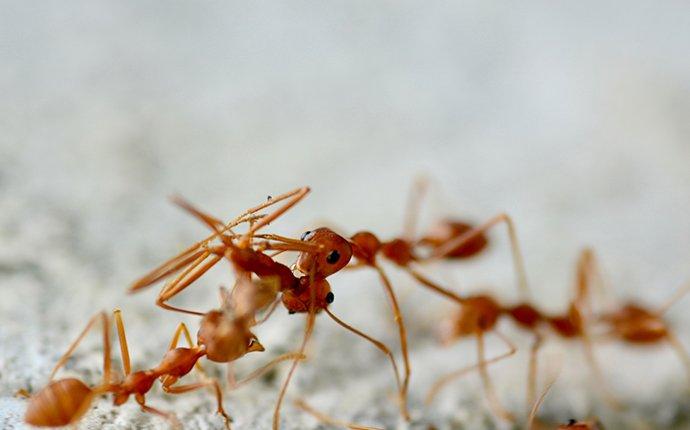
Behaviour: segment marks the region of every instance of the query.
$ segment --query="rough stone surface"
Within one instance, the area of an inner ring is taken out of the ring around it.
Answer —
[[[154,289],[132,297],[125,294],[126,285],[143,272],[207,232],[169,204],[165,197],[177,192],[224,219],[272,195],[306,183],[314,188],[310,198],[271,228],[291,236],[324,221],[349,234],[365,227],[390,238],[401,231],[407,188],[415,174],[427,172],[436,180],[419,224],[425,226],[443,215],[458,214],[478,221],[505,210],[516,219],[536,300],[546,309],[560,312],[569,296],[576,253],[584,245],[595,246],[617,295],[659,304],[690,276],[690,168],[690,22],[690,7],[684,2],[657,4],[584,1],[573,3],[399,2],[195,3],[150,1],[35,3],[4,1],[0,15],[0,371],[0,428],[20,429],[26,401],[12,396],[20,387],[35,390],[44,385],[52,365],[94,312],[119,307],[123,310],[135,367],[148,367],[159,361],[178,321],[197,322],[153,307]],[[617,414],[604,407],[578,345],[553,341],[544,348],[542,382],[559,361],[564,370],[543,408],[543,416],[564,421],[571,417],[601,416],[610,428],[683,428],[688,409],[683,368],[667,348],[631,349],[607,343],[596,348],[607,378],[630,409]],[[320,316],[308,361],[300,366],[290,393],[339,418],[390,428],[402,427],[390,397],[394,382],[384,356]],[[435,343],[434,330],[450,307],[390,268],[412,337],[412,429],[493,428],[476,374],[451,385],[430,408],[422,405],[425,392],[438,376],[476,360],[470,340],[443,350]],[[346,273],[333,278],[336,314],[394,346],[395,330],[383,294],[372,273]],[[464,292],[485,287],[506,301],[516,299],[506,238],[500,229],[491,234],[494,243],[487,255],[456,267],[432,266],[426,272]],[[239,429],[267,429],[284,365],[276,376],[227,395],[226,404]],[[521,348],[516,357],[491,369],[502,400],[519,415],[523,410],[528,338],[507,324],[500,326]],[[256,332],[269,350],[237,363],[240,374],[299,344],[304,319],[281,312]],[[171,397],[153,389],[150,404],[176,413],[186,428],[222,428],[208,392]],[[118,409],[99,399],[79,428],[166,428],[164,420],[141,413],[131,402]],[[93,334],[79,349],[64,371],[95,384],[101,375],[99,338]],[[230,283],[227,267],[213,272],[178,301],[203,310],[216,306],[218,285]],[[668,314],[683,344],[690,346],[686,299]],[[316,429],[320,425],[287,404],[283,413],[285,429]],[[503,351],[499,341],[490,339],[489,355]],[[220,377],[225,369],[209,365]]]

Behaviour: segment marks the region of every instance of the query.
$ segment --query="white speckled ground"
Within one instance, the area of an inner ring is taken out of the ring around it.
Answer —
[[[574,259],[580,246],[595,245],[619,294],[659,303],[690,276],[690,55],[690,6],[682,1],[661,4],[600,2],[514,4],[507,2],[299,2],[286,5],[263,3],[108,2],[36,3],[2,1],[0,17],[0,398],[0,428],[19,428],[26,401],[12,397],[16,389],[41,387],[57,357],[94,311],[122,307],[136,367],[149,366],[159,359],[180,317],[153,307],[154,290],[134,297],[124,294],[128,282],[206,232],[166,202],[166,196],[177,192],[224,218],[271,195],[306,183],[314,188],[308,200],[274,226],[277,232],[293,235],[324,220],[349,233],[365,227],[389,237],[400,232],[407,187],[415,173],[429,172],[437,181],[422,222],[450,213],[479,220],[507,209],[517,220],[533,288],[541,305],[556,311],[568,297]],[[557,361],[568,350],[562,375],[542,411],[556,420],[597,413],[612,428],[683,428],[688,406],[679,361],[666,349],[634,350],[605,344],[597,352],[616,391],[631,405],[629,412],[617,415],[603,407],[576,347],[553,342],[543,354]],[[389,395],[394,384],[385,359],[375,350],[319,317],[311,361],[300,367],[292,391],[337,416],[388,428],[400,425]],[[491,428],[475,376],[449,387],[432,408],[422,408],[422,397],[435,377],[474,360],[470,341],[445,350],[437,348],[432,331],[447,308],[442,301],[416,289],[404,276],[394,276],[411,332],[413,429]],[[374,275],[348,273],[333,279],[337,314],[394,345],[396,336]],[[507,301],[515,297],[505,239],[497,231],[491,253],[464,266],[430,268],[430,274],[465,291],[485,284]],[[227,395],[226,404],[240,429],[269,428],[278,377]],[[207,392],[172,398],[154,389],[150,404],[176,412],[187,428],[221,428]],[[257,333],[270,351],[239,363],[242,373],[298,345],[303,319],[280,314]],[[525,352],[530,339],[505,326],[521,347],[519,356],[493,369],[504,403],[519,414],[524,410]],[[129,404],[116,410],[100,400],[82,423],[82,428],[159,428],[167,425]],[[67,369],[92,383],[99,379],[100,346],[94,338],[81,348]],[[228,270],[218,270],[189,292],[182,303],[206,309],[215,305],[217,285],[227,282]],[[686,299],[669,316],[684,344],[690,345]],[[319,428],[315,421],[287,406],[285,429]]]

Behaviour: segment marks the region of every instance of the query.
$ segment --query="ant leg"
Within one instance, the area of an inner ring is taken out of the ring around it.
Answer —
[[[306,355],[302,353],[296,352],[290,352],[288,353],[282,354],[273,359],[263,366],[253,371],[243,379],[239,381],[234,381],[231,385],[231,389],[235,390],[255,379],[262,376],[264,374],[269,371],[278,364],[284,361],[291,360],[302,360],[306,359]]]
[[[654,313],[658,316],[661,316],[667,312],[672,306],[686,295],[690,290],[690,281],[679,288],[669,300],[668,298],[667,302],[663,305],[659,307],[659,309]]]
[[[263,323],[269,319],[272,314],[277,308],[281,301],[279,297],[278,299],[274,300],[259,320],[255,321],[254,326],[259,325]]]
[[[343,427],[353,430],[383,430],[383,429],[375,427],[364,426],[336,419],[329,416],[315,409],[304,401],[303,399],[297,399],[293,401],[294,406],[301,409],[315,418],[322,423],[334,426]]]
[[[504,222],[507,226],[513,260],[514,270],[517,277],[518,287],[521,293],[526,296],[529,296],[529,291],[523,255],[520,248],[515,226],[511,217],[506,212],[493,217],[481,225],[471,230],[466,232],[460,236],[447,242],[435,250],[428,259],[430,260],[442,258],[450,251],[466,243],[479,235],[484,233],[499,223]]]
[[[542,335],[535,331],[535,336],[530,351],[527,392],[527,404],[530,408],[534,403],[536,395],[538,360],[538,353],[543,341]]]
[[[273,430],[280,430],[280,411],[283,399],[284,399],[289,383],[301,359],[298,355],[294,360],[286,378],[281,388],[277,402],[274,410],[273,423]],[[313,308],[314,299],[311,299],[312,305],[307,316],[303,340],[298,353],[303,356],[307,345],[307,343],[313,331],[316,315]]]
[[[209,270],[223,258],[223,256],[207,251],[201,255],[186,269],[176,278],[163,288],[157,297],[156,304],[164,309],[201,316],[205,314],[201,312],[188,310],[168,305],[166,302],[182,291]],[[211,255],[210,261],[203,262]]]
[[[220,232],[226,225],[220,220],[202,211],[181,196],[177,195],[173,195],[170,199],[172,203],[176,205],[206,225],[218,235],[220,235]],[[226,229],[226,231],[230,230],[231,229]]]
[[[196,244],[160,265],[133,283],[128,290],[129,293],[133,293],[139,290],[154,284],[163,279],[175,273],[197,260],[206,251],[198,248],[200,245]]]
[[[362,337],[370,342],[388,356],[391,362],[395,377],[398,390],[400,397],[399,399],[400,403],[401,413],[406,421],[410,420],[409,412],[407,409],[407,404],[403,401],[402,394],[402,387],[399,375],[399,372],[397,364],[393,355],[389,348],[383,343],[373,338],[341,320],[337,317],[326,307],[324,310],[335,322],[347,330],[350,331],[356,335]]]
[[[667,333],[667,339],[670,345],[674,350],[677,354],[681,360],[686,370],[686,374],[688,386],[690,389],[690,356],[687,351],[683,345],[673,332],[669,330]]]
[[[103,312],[100,312],[93,316],[79,335],[68,348],[68,349],[58,361],[49,376],[49,381],[53,380],[56,373],[67,361],[90,330],[99,319],[102,320],[104,356],[104,383],[110,383],[110,377],[111,368],[110,357],[110,347],[109,330],[110,330],[107,313]]]
[[[169,421],[172,428],[181,429],[182,427],[180,423],[174,413],[162,411],[158,409],[149,406],[145,404],[145,399],[143,395],[136,395],[135,397],[137,402],[142,410],[147,413],[151,413],[159,416]]]
[[[405,212],[404,221],[403,237],[410,243],[414,242],[419,213],[422,199],[426,193],[428,186],[428,177],[419,175],[413,182],[409,193]]]
[[[431,404],[436,396],[442,388],[452,381],[472,371],[479,369],[482,365],[486,366],[497,362],[507,358],[515,354],[517,350],[513,343],[509,341],[506,337],[497,332],[496,332],[509,348],[509,351],[492,358],[484,360],[483,363],[480,362],[460,369],[443,376],[434,383],[426,396],[425,401],[427,405]]]
[[[548,393],[552,387],[555,383],[558,375],[556,375],[549,381],[540,395],[537,399],[532,405],[528,416],[527,427],[528,430],[536,430],[535,420],[539,409],[543,403]]]
[[[408,353],[407,340],[407,335],[402,314],[394,291],[391,283],[384,271],[379,265],[374,265],[374,267],[378,273],[383,285],[393,312],[395,321],[398,326],[399,335],[401,346],[401,351],[403,356],[404,374],[401,395],[401,400],[405,406],[404,409],[407,410],[407,396],[410,374],[411,372]]]
[[[586,359],[593,373],[594,377],[598,384],[605,401],[610,407],[616,410],[621,410],[625,408],[612,392],[610,387],[606,380],[597,360],[595,356],[591,340],[586,329],[583,326],[582,333],[582,342]]]
[[[484,387],[485,393],[491,409],[501,418],[510,422],[514,422],[515,420],[514,416],[501,405],[494,388],[487,370],[487,364],[485,359],[484,340],[484,334],[480,331],[476,333],[477,337],[478,370]],[[511,353],[515,352],[514,346],[513,348],[512,346]]]
[[[310,187],[303,187],[272,199],[268,203],[265,207],[277,203],[277,202],[285,199],[289,199],[288,201],[269,215],[260,219],[255,224],[254,223],[243,237],[240,243],[246,245],[256,231],[273,221],[291,208],[304,198],[304,196],[310,192]]]
[[[115,309],[113,313],[117,331],[120,348],[121,356],[122,363],[125,376],[130,374],[131,370],[131,362],[130,357],[124,324],[122,318],[120,309]]]
[[[419,272],[409,266],[405,266],[404,269],[414,278],[420,283],[424,286],[445,297],[462,305],[465,301],[464,299],[455,293],[450,290],[445,288],[438,285],[434,282],[427,278]]]
[[[181,394],[207,387],[212,386],[214,390],[217,402],[217,413],[223,416],[226,428],[230,430],[230,423],[232,422],[232,418],[227,414],[223,407],[222,391],[220,385],[216,379],[208,379],[201,382],[184,385],[174,386],[163,386],[163,390],[167,393],[172,394]]]

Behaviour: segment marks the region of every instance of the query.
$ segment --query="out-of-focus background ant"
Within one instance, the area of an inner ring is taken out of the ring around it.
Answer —
[[[0,11],[0,428],[21,428],[27,401],[14,396],[20,388],[35,392],[47,383],[50,370],[92,315],[118,307],[126,314],[133,369],[157,364],[179,322],[198,328],[198,318],[164,311],[154,305],[154,294],[126,295],[130,282],[207,234],[208,229],[168,202],[169,195],[185,196],[224,222],[267,197],[308,184],[311,195],[270,226],[270,232],[296,238],[313,227],[327,226],[347,238],[364,229],[385,241],[408,234],[410,191],[420,174],[429,178],[427,193],[418,205],[415,235],[429,239],[439,219],[463,220],[475,226],[507,212],[515,223],[529,283],[529,302],[548,316],[564,315],[574,294],[575,261],[584,246],[595,250],[602,282],[594,282],[582,313],[602,316],[589,339],[607,388],[625,408],[617,410],[607,404],[579,343],[552,337],[540,344],[539,366],[559,356],[561,373],[538,412],[545,423],[598,418],[609,428],[687,428],[688,403],[685,367],[668,343],[627,343],[621,321],[640,316],[624,305],[631,300],[651,310],[661,309],[690,276],[690,56],[690,6],[681,2],[649,5],[642,2],[555,4],[366,2],[274,4],[135,2],[51,4],[7,1]],[[411,375],[408,389],[411,426],[484,428],[494,421],[477,371],[446,384],[429,407],[423,403],[437,378],[476,362],[476,343],[472,338],[441,347],[437,327],[457,310],[457,305],[425,288],[383,256],[378,261],[391,280],[407,330]],[[400,420],[387,357],[325,318],[318,325],[289,392],[306,397],[314,408],[343,420],[395,426]],[[415,265],[424,276],[466,298],[489,292],[502,305],[522,302],[505,224],[487,231],[488,246],[471,258]],[[350,323],[391,346],[400,362],[399,333],[375,270],[346,270],[328,279],[336,298],[329,308]],[[524,423],[532,335],[502,318],[496,328],[518,348],[516,354],[487,366],[498,402]],[[268,426],[286,366],[278,366],[241,390],[224,392],[225,405],[237,429]],[[255,332],[267,350],[236,363],[240,375],[293,350],[303,334],[303,322],[280,310]],[[172,397],[156,389],[146,396],[151,407],[174,412],[184,426],[220,426],[213,394],[203,390]],[[206,311],[218,307],[218,286],[232,287],[231,271],[224,260],[170,305]],[[80,423],[84,429],[102,425],[166,426],[166,421],[140,412],[134,401],[117,408],[99,399]],[[102,347],[98,335],[89,335],[60,371],[95,387],[103,379]],[[690,348],[688,299],[677,302],[662,315],[676,342]],[[317,428],[318,422],[286,401],[283,410],[284,428]],[[487,333],[483,353],[490,358],[506,353],[504,342]],[[225,366],[204,365],[209,377],[224,380]],[[293,254],[275,257],[288,266],[295,263]],[[544,386],[544,375],[537,370],[536,386]]]

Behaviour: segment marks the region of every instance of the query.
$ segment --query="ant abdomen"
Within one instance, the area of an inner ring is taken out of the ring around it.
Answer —
[[[65,426],[78,420],[87,411],[93,396],[93,391],[81,381],[75,378],[66,378],[52,382],[30,398],[25,417],[25,422],[33,426],[48,427]]]
[[[297,260],[296,267],[302,274],[312,274],[316,279],[325,278],[337,272],[347,265],[352,257],[353,251],[349,242],[344,238],[328,228],[323,227],[307,232],[302,235],[302,240],[312,243],[317,244],[321,246],[321,250],[317,252],[302,252]]]
[[[434,248],[439,248],[451,240],[461,236],[474,228],[472,225],[465,222],[454,220],[445,220],[436,224],[427,235],[422,238],[419,243]],[[468,258],[476,255],[485,249],[488,244],[488,239],[484,233],[480,233],[465,243],[451,250],[443,256],[444,258],[451,259],[459,259]]]

